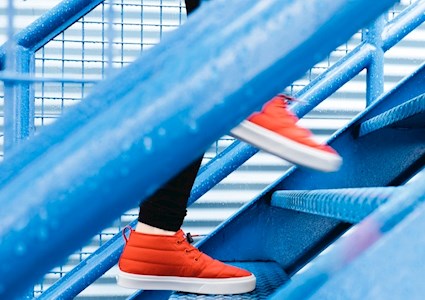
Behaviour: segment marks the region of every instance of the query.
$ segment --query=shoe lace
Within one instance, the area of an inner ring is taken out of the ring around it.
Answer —
[[[276,96],[279,97],[283,100],[286,101],[297,101],[297,99],[292,96],[290,96],[286,94],[281,93]]]
[[[194,252],[197,254],[195,258],[193,259],[196,261],[198,261],[200,257],[201,257],[203,253],[197,248],[191,245],[194,242],[193,237],[206,236],[204,235],[192,235],[188,232],[189,233],[186,233],[183,239],[179,240],[178,241],[179,244],[184,243],[184,242],[187,243],[188,248],[185,249],[186,254],[187,253]]]
[[[285,109],[283,110],[278,110],[281,115],[279,118],[281,120],[280,124],[292,130],[292,132],[296,133],[297,139],[305,141],[310,141],[312,136],[311,131],[297,125],[297,123],[299,120],[297,116],[290,111],[291,110],[286,109],[287,105],[291,102],[305,102],[292,96],[290,96],[282,93],[277,95],[283,101]]]
[[[125,226],[122,230],[122,234],[126,244],[127,244],[128,240],[128,238],[126,234],[127,230],[131,233],[133,231],[134,231],[132,227],[129,225]]]
[[[296,102],[305,102],[305,101],[298,99],[300,98],[294,98],[296,97],[292,96],[282,93],[281,93],[276,96],[280,98],[287,103]]]

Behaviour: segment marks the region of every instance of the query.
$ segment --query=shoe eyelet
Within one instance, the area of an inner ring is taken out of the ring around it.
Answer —
[[[188,254],[190,251],[187,249],[185,249],[185,253]]]
[[[199,261],[199,258],[197,258],[193,259],[197,262]]]

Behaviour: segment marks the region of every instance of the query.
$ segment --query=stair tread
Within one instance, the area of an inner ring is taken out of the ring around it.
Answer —
[[[266,299],[278,288],[290,278],[284,271],[279,264],[272,262],[236,262],[231,264],[245,269],[255,274],[257,281],[256,289],[249,293],[234,295],[205,295],[193,294],[178,292],[173,293],[169,299],[195,300],[222,299]]]
[[[389,127],[406,128],[425,128],[425,94],[416,97],[383,113],[380,114],[364,122],[360,125],[359,136],[363,136],[383,128]]]
[[[388,198],[397,188],[395,187],[369,187],[365,188],[350,188],[332,189],[310,190],[283,190],[274,192],[272,196],[271,205],[277,207],[339,219],[351,223],[356,223],[360,221],[380,205],[384,203]]]

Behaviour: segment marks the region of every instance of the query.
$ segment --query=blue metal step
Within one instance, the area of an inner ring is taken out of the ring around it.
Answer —
[[[272,196],[271,205],[278,207],[318,215],[337,219],[351,223],[357,223],[382,204],[386,202],[387,200],[397,189],[396,187],[371,187],[367,188],[326,189],[318,190],[292,190],[278,191],[274,192]]]
[[[360,125],[359,136],[364,136],[368,134],[383,128],[389,127],[396,128],[425,128],[425,93],[408,101],[374,117],[364,122]]]
[[[231,264],[246,269],[255,274],[257,281],[257,285],[255,290],[249,293],[237,295],[206,295],[192,294],[177,292],[173,293],[169,299],[190,300],[229,299],[251,300],[254,299],[266,299],[280,286],[289,279],[288,275],[283,270],[280,265],[274,262],[240,262]]]

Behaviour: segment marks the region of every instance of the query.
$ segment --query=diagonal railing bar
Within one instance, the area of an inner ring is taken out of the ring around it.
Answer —
[[[303,89],[296,95],[302,101],[295,103],[292,107],[293,110],[300,118],[306,114],[350,80],[370,64],[376,46],[370,44],[364,41],[328,69],[313,80]],[[385,25],[382,34],[382,50],[385,52],[389,50],[407,35],[419,26],[425,21],[425,1],[421,0],[411,4],[393,19]]]
[[[303,116],[359,73],[363,69],[367,66],[371,58],[374,47],[365,42],[363,42],[326,71],[319,76],[299,92],[296,96],[304,101],[300,102],[307,104],[293,106],[299,117]],[[89,285],[117,262],[120,253],[124,244],[120,234],[117,234],[111,241],[105,244],[80,264],[80,266],[67,274],[40,296],[44,296],[59,295],[64,292],[68,295],[76,295]],[[256,153],[258,149],[244,143],[237,141],[232,144],[206,165],[202,168],[195,183],[189,202],[191,204]],[[391,25],[398,29],[402,32],[393,31],[394,34],[405,36],[408,32],[401,26],[397,25],[401,18],[410,31],[421,24],[418,22],[408,22],[405,20],[407,15],[422,15],[409,6],[398,16],[392,20]],[[99,264],[94,263],[91,257],[95,257]],[[133,226],[137,221],[131,223]],[[421,9],[416,6],[416,10]],[[386,39],[392,38],[388,36]]]
[[[375,47],[365,42],[363,42],[356,47],[324,72],[314,79],[305,87],[301,91],[295,95],[301,101],[296,101],[291,107],[292,111],[299,117],[302,117],[334,93],[345,84],[359,74],[362,70],[368,66],[372,58],[372,54],[375,48]]]
[[[411,4],[393,19],[387,23],[382,33],[382,47],[384,51],[388,50],[398,43],[400,41],[409,33],[424,22],[425,22],[425,0],[420,0]]]

